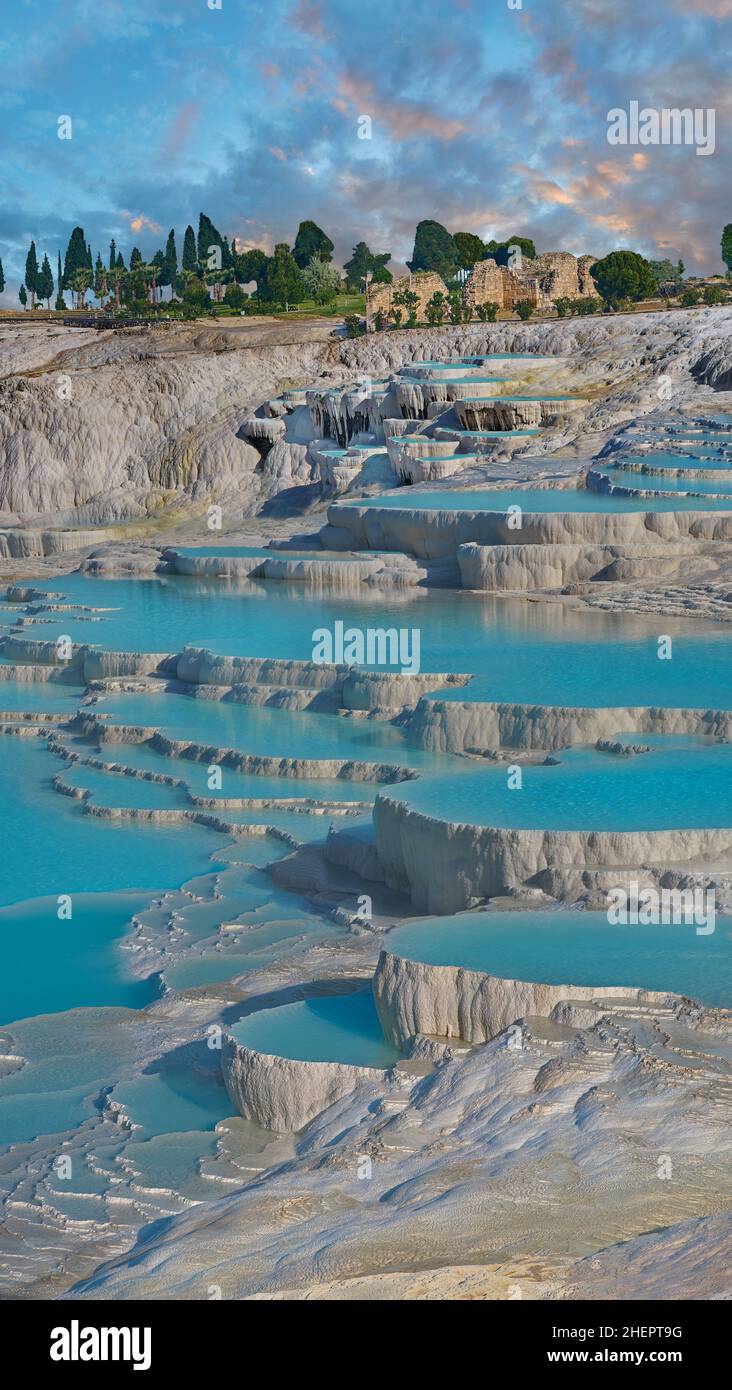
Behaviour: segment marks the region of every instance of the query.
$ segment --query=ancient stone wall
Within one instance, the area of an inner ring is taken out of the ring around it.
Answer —
[[[416,307],[416,316],[418,324],[426,322],[426,307],[433,294],[440,292],[447,297],[448,291],[444,282],[436,272],[416,272],[410,276],[404,276],[390,284],[372,284],[368,285],[366,302],[367,314],[371,320],[380,309],[388,318],[393,308],[401,307],[402,315],[402,324],[406,323],[408,312],[405,306],[394,305],[394,295],[410,290],[418,296],[418,303]]]
[[[571,253],[550,252],[533,259],[523,257],[520,265],[513,269],[498,265],[492,258],[476,264],[463,290],[463,303],[474,313],[477,306],[492,301],[505,310],[512,310],[519,300],[528,300],[536,307],[548,307],[558,299],[564,297],[574,299],[584,296],[597,296],[597,292],[588,270],[595,260],[593,256],[574,257]]]

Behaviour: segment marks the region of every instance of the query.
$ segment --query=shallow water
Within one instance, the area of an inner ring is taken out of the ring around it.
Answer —
[[[715,451],[704,453],[700,448],[698,457],[682,453],[664,452],[645,453],[636,455],[623,455],[617,464],[619,468],[631,464],[651,470],[658,470],[663,473],[681,470],[717,470],[724,472],[732,469],[732,462]],[[614,466],[611,459],[598,461],[596,466],[598,470]],[[638,486],[661,486],[652,482],[648,484],[639,483]],[[636,478],[645,475],[636,473]],[[664,478],[663,486],[667,486]]]
[[[719,503],[707,499],[650,497],[636,498],[594,492],[587,489],[465,490],[424,491],[411,487],[404,487],[372,498],[359,499],[358,503],[341,503],[340,506],[360,506],[453,511],[489,511],[504,514],[510,506],[518,506],[527,514],[631,512],[653,512],[687,510],[729,509],[729,503],[723,500]]]
[[[677,492],[689,494],[711,494],[729,496],[732,500],[732,471],[721,472],[718,479],[707,479],[691,477],[680,477],[667,473],[656,475],[623,470],[615,467],[609,467],[596,470],[603,473],[614,486],[636,489],[661,489],[665,492]],[[700,504],[706,505],[703,499]],[[699,467],[705,466],[699,462]]]
[[[401,1054],[384,1040],[370,989],[357,994],[306,1000],[253,1014],[235,1024],[230,1031],[237,1041],[256,1051],[303,1061],[334,1061],[367,1067],[388,1068]]]
[[[732,918],[718,917],[712,935],[697,935],[693,925],[610,926],[604,912],[529,912],[467,913],[451,917],[434,917],[399,928],[386,935],[384,948],[406,958],[436,965],[450,965],[520,980],[558,984],[636,987],[687,994],[709,1005],[732,1006]]]
[[[528,829],[632,831],[662,829],[696,829],[732,826],[732,744],[706,744],[701,740],[659,737],[649,752],[628,756],[598,751],[594,748],[571,748],[557,755],[558,765],[531,765],[520,768],[521,785],[504,764],[468,765],[455,776],[445,772],[438,778],[425,777],[387,793],[443,820]],[[647,745],[650,741],[636,734],[631,742]]]
[[[63,577],[64,590],[76,600],[115,607],[93,630],[94,643],[104,649],[174,651],[200,644],[219,654],[312,659],[315,630],[341,621],[361,628],[398,626],[420,630],[421,671],[477,673],[468,686],[440,692],[440,698],[522,701],[574,705],[658,704],[732,708],[732,630],[725,624],[684,623],[665,618],[626,618],[597,611],[571,611],[559,605],[532,603],[457,590],[425,591],[404,598],[373,591],[354,598],[343,595],[313,597],[301,585],[229,583],[169,577],[147,580],[109,580],[73,575]],[[51,640],[65,630],[77,641],[89,641],[91,631],[81,622],[52,614],[49,626],[34,633]],[[238,714],[207,715],[207,701],[191,701],[189,719],[236,719]],[[658,635],[674,633],[672,660],[658,660]],[[135,696],[119,696],[119,718],[130,723]],[[269,712],[276,721],[285,711]],[[177,703],[167,708],[175,719]],[[281,741],[276,753],[288,751]]]

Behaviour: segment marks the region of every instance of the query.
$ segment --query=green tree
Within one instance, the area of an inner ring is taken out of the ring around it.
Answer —
[[[471,270],[476,263],[484,258],[485,246],[481,238],[471,233],[458,232],[454,234],[453,239],[458,252],[460,268]]]
[[[111,271],[116,267],[116,257],[117,253],[116,248],[116,243],[113,237],[110,243],[108,264]]]
[[[352,256],[344,265],[347,287],[354,292],[358,292],[362,289],[365,276],[370,273],[374,282],[381,283],[392,283],[392,274],[386,269],[387,263],[391,257],[391,252],[373,254],[365,241],[360,241],[353,249]]]
[[[724,227],[721,240],[721,245],[722,259],[727,268],[727,273],[732,275],[732,222]]]
[[[534,304],[528,299],[516,301],[514,308],[519,318],[523,321],[527,321],[534,313]]]
[[[27,291],[30,293],[31,309],[35,308],[35,299],[39,291],[38,287],[39,271],[35,242],[31,241],[30,247],[26,258],[25,273],[25,283]]]
[[[235,260],[235,270],[237,281],[241,284],[247,284],[253,281],[257,283],[258,288],[268,258],[264,252],[256,247],[243,253],[236,253]]]
[[[407,311],[407,317],[405,326],[409,328],[416,326],[417,320],[416,314],[419,303],[419,296],[413,291],[406,289],[407,290],[395,292],[392,303],[397,306],[401,306]]]
[[[448,301],[446,296],[442,292],[436,291],[427,303],[425,310],[427,322],[430,326],[441,326],[444,321],[445,313],[448,307]]]
[[[478,318],[481,322],[495,322],[497,317],[499,306],[496,302],[491,301],[487,301],[476,306],[476,310]]]
[[[73,229],[67,246],[64,263],[62,287],[67,289],[74,290],[73,280],[77,271],[84,269],[89,269],[87,246],[83,229],[78,226]]]
[[[272,258],[267,258],[261,274],[262,285],[258,282],[258,295],[266,303],[279,304],[287,310],[291,304],[299,303],[303,298],[305,291],[301,272],[287,244],[277,243]]]
[[[86,264],[75,271],[72,279],[71,288],[77,297],[77,308],[86,308],[85,297],[86,291],[90,288],[93,283],[93,273]]]
[[[185,229],[182,262],[182,267],[183,271],[197,271],[197,261],[196,240],[194,230],[189,224]]]
[[[321,228],[312,220],[307,220],[300,223],[292,251],[292,255],[298,267],[302,270],[308,265],[314,256],[325,262],[331,262],[334,245]]]
[[[56,287],[57,291],[55,303],[55,310],[61,312],[66,311],[67,306],[63,297],[63,283],[60,249],[58,253],[57,272],[57,278]]]
[[[590,273],[603,300],[612,308],[617,308],[623,300],[637,301],[655,295],[655,282],[649,262],[639,254],[628,250],[620,250],[611,253],[590,267]]]
[[[36,286],[36,291],[40,300],[46,300],[48,308],[50,312],[50,299],[54,289],[54,280],[52,271],[47,254],[44,254],[43,262],[37,277]]]
[[[164,254],[162,256],[161,269],[157,282],[162,286],[175,286],[178,274],[178,262],[174,228],[171,229],[168,235]]]
[[[201,310],[207,308],[210,304],[210,297],[206,286],[197,274],[191,271],[184,272],[185,281],[182,296],[183,303],[190,308]]]
[[[237,311],[241,310],[248,297],[236,281],[231,281],[226,288],[224,296],[224,301],[228,306]]]
[[[452,324],[459,324],[466,319],[466,311],[463,306],[461,294],[459,290],[453,290],[449,296],[450,319]]]
[[[21,284],[18,296],[22,306],[25,311],[27,303],[27,294],[26,289],[24,284]]]
[[[360,315],[354,313],[345,316],[344,321],[347,337],[353,338],[364,335],[365,330],[365,324]]]
[[[2,264],[2,260],[0,258],[0,293],[4,292],[5,286],[5,281],[4,272]]]
[[[209,259],[211,249],[217,247],[221,250],[221,260],[223,269],[224,259],[223,255],[224,245],[224,239],[207,215],[201,212],[199,217],[198,240],[197,244],[198,260],[202,266],[206,266]]]
[[[412,260],[406,263],[411,271],[435,271],[444,281],[453,278],[459,266],[460,259],[454,239],[443,225],[433,220],[423,220],[417,225]]]
[[[512,235],[508,240],[501,242],[492,240],[486,244],[484,259],[495,259],[498,264],[507,265],[509,258],[509,246],[517,246],[521,249],[522,255],[529,259],[535,259],[537,254],[533,240],[516,235]]]
[[[374,331],[381,332],[386,329],[388,320],[386,315],[383,309],[378,309],[374,315],[373,323],[374,325]]]
[[[338,269],[314,255],[302,272],[302,278],[306,293],[319,304],[323,305],[333,303],[336,298],[341,286],[341,277]]]

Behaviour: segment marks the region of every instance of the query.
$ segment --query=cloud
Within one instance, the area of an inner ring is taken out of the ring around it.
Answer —
[[[123,210],[120,215],[128,224],[131,231],[137,233],[143,230],[156,234],[162,233],[162,225],[159,223],[141,214],[133,214],[128,211]]]
[[[374,84],[351,71],[346,71],[341,75],[338,88],[340,97],[338,109],[344,110],[344,102],[348,102],[356,114],[370,114],[375,125],[382,124],[392,140],[401,141],[427,136],[443,141],[451,141],[468,129],[464,121],[445,116],[424,104],[383,97],[376,90]]]
[[[201,113],[201,107],[196,102],[185,102],[175,114],[172,122],[162,142],[161,153],[168,159],[176,158],[184,148],[191,135],[193,128]]]

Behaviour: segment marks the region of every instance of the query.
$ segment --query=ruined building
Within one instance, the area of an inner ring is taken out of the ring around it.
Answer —
[[[532,259],[525,257],[511,269],[490,258],[476,263],[462,291],[463,303],[476,316],[477,306],[490,302],[497,304],[499,309],[511,311],[520,300],[527,300],[537,309],[549,308],[559,298],[600,297],[589,272],[596,258],[590,255],[577,257],[567,252],[550,252]],[[419,323],[426,322],[426,305],[436,291],[448,295],[446,284],[435,272],[417,272],[409,276],[405,276],[391,284],[370,284],[367,293],[367,310],[369,325],[373,328],[373,317],[379,310],[388,318],[395,307],[394,296],[410,289],[419,296],[415,314]],[[402,306],[402,325],[408,317],[407,309]]]

